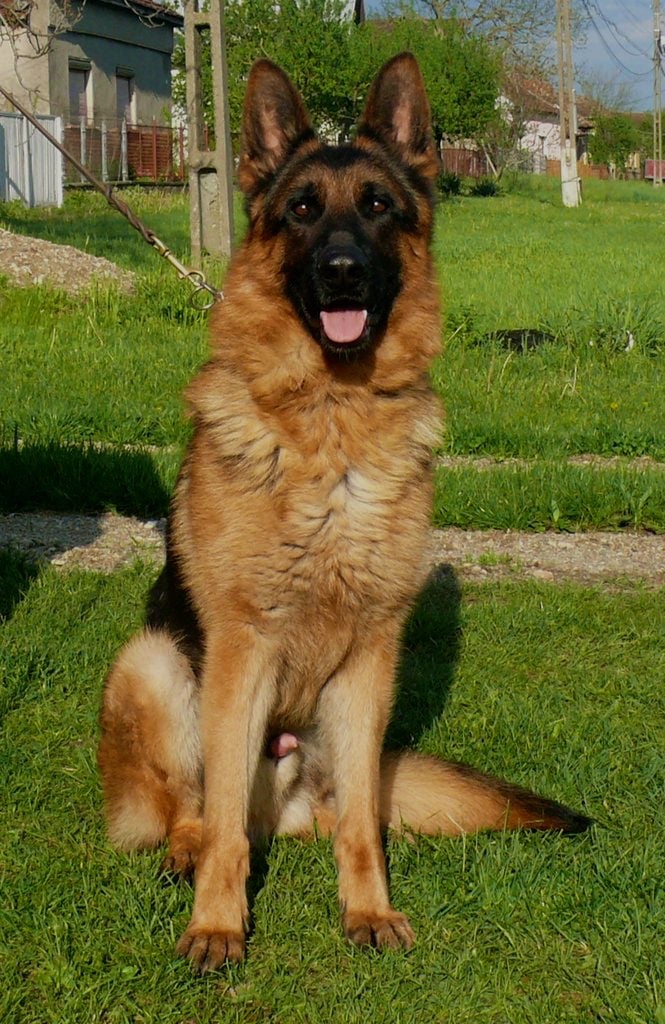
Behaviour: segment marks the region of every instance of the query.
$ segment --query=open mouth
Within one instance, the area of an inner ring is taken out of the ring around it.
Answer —
[[[368,327],[368,313],[366,309],[338,309],[336,310],[320,310],[320,319],[323,335],[327,341],[340,346],[352,345],[365,339]]]

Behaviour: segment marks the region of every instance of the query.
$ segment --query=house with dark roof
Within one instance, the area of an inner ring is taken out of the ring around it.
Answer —
[[[171,59],[175,30],[182,26],[182,16],[148,0],[0,0],[0,20],[4,28],[0,35],[0,84],[38,113],[61,117],[64,123],[105,122],[114,126],[123,121],[138,124],[165,121],[171,102]],[[10,108],[0,96],[0,110]]]
[[[511,116],[519,125],[520,133],[519,148],[530,153],[544,161],[561,159],[559,92],[545,80],[513,73],[509,75],[504,85],[503,94]],[[577,101],[577,160],[584,160],[588,150],[588,139],[593,131],[593,103],[584,97],[579,97]]]
[[[45,124],[88,169],[107,180],[172,180],[184,176],[184,138],[174,136],[170,123],[171,95],[171,61],[175,31],[183,26],[183,17],[151,0],[0,0],[0,85],[39,116],[46,118]],[[0,186],[0,198],[43,196],[38,201],[48,202],[53,195],[60,196],[59,179],[78,184],[82,180],[69,162],[58,171],[42,139],[13,110],[11,103],[0,95]],[[41,189],[33,186],[46,176],[51,184]]]

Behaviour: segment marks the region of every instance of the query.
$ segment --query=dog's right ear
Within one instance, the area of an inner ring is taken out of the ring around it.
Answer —
[[[242,131],[242,146],[238,172],[239,185],[245,194],[250,195],[265,181],[270,178],[296,144],[307,139],[315,137],[309,117],[299,94],[285,73],[270,61],[263,59],[254,63],[249,75],[245,98]]]

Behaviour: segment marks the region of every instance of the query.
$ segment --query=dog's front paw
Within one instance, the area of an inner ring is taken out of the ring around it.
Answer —
[[[244,958],[245,944],[245,933],[202,928],[190,925],[179,941],[176,947],[177,954],[190,960],[192,967],[198,972],[203,974],[216,969],[226,962],[239,962]]]
[[[345,934],[349,940],[358,945],[369,945],[379,948],[398,948],[411,949],[415,941],[415,934],[406,916],[391,909],[384,913],[354,912],[347,911],[344,915],[343,923]]]

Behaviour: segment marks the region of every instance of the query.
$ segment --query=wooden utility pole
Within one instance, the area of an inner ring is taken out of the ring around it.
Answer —
[[[188,149],[192,262],[200,269],[203,250],[216,257],[230,257],[233,243],[233,163],[228,102],[228,90],[223,11],[223,0],[209,0],[208,9],[203,11],[203,0],[184,0],[186,68],[186,97],[188,121]],[[211,52],[214,114],[214,149],[209,149],[205,137],[201,69],[201,57],[205,34],[208,34]]]
[[[576,141],[577,127],[570,19],[570,0],[557,0],[557,42],[559,73],[560,143],[560,158],[562,193],[563,204],[568,207],[575,207],[581,204],[580,182],[577,170]]]
[[[660,0],[652,0],[654,24],[654,101],[653,128],[653,184],[657,187],[663,185],[662,164],[662,66],[663,44],[661,33],[661,19]]]

